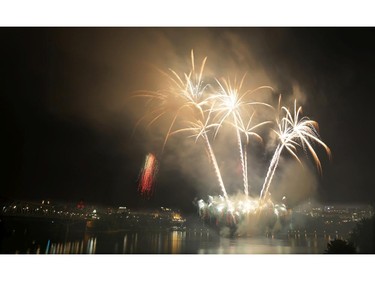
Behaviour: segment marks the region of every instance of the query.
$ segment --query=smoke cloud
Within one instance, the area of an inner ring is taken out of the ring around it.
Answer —
[[[150,112],[145,100],[133,98],[133,94],[139,91],[156,91],[168,88],[168,80],[162,72],[170,74],[172,69],[181,76],[191,70],[190,51],[194,51],[195,67],[199,68],[204,58],[207,57],[203,81],[217,87],[216,80],[226,79],[240,81],[245,74],[242,91],[254,89],[261,86],[271,86],[275,91],[261,90],[254,94],[254,99],[266,102],[274,106],[276,111],[261,108],[257,109],[253,122],[274,121],[277,113],[279,95],[282,94],[282,104],[289,107],[296,98],[302,106],[306,101],[306,97],[298,82],[290,77],[291,73],[280,73],[283,63],[279,67],[272,58],[267,58],[264,49],[271,48],[268,41],[270,39],[257,29],[249,30],[238,29],[192,28],[106,28],[92,29],[79,28],[75,29],[58,29],[50,33],[46,32],[55,47],[53,53],[67,59],[59,61],[60,67],[51,74],[50,92],[56,93],[42,98],[49,111],[62,119],[85,123],[90,128],[100,134],[112,136],[115,140],[111,149],[130,155],[139,164],[148,152],[155,152],[161,164],[158,181],[163,185],[163,179],[176,176],[189,179],[187,184],[200,193],[220,193],[215,175],[203,142],[182,134],[171,137],[163,150],[163,143],[173,116],[167,114],[148,127],[149,118],[141,119]],[[229,193],[236,193],[243,189],[243,185],[238,146],[234,130],[230,128],[221,129],[212,144],[225,185]],[[276,134],[270,129],[275,125],[266,125],[257,131],[263,140],[250,139],[249,143],[245,148],[248,154],[250,192],[255,194],[259,192],[270,160],[277,144]],[[273,44],[283,44],[283,36],[272,30],[268,34],[273,38]],[[54,75],[64,78],[54,80]],[[296,167],[291,165],[291,170],[295,171]],[[287,175],[279,179],[285,181]]]

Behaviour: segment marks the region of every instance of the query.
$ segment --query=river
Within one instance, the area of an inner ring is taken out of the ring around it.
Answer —
[[[105,231],[95,230],[87,230],[87,228],[60,226],[54,228],[48,225],[30,223],[26,225],[19,223],[11,225],[6,231],[2,231],[0,253],[11,254],[323,254],[327,247],[327,243],[335,237],[327,235],[308,234],[303,232],[298,232],[275,236],[235,237],[230,238],[221,236],[215,231],[205,228],[192,228],[172,230]]]

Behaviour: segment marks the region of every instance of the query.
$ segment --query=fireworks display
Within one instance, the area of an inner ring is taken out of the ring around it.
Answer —
[[[155,155],[150,153],[146,156],[145,161],[143,166],[141,170],[139,181],[138,189],[141,195],[146,198],[150,198],[153,194],[154,183],[155,179],[158,169],[157,161]]]
[[[294,109],[291,113],[288,108],[284,106],[280,107],[281,99],[280,95],[278,109],[263,100],[259,100],[259,95],[267,92],[275,95],[274,90],[268,86],[262,86],[252,90],[242,90],[245,76],[238,83],[236,79],[217,79],[213,77],[203,76],[206,58],[204,58],[198,72],[196,72],[193,50],[191,56],[191,71],[181,76],[171,69],[171,75],[165,74],[169,82],[169,88],[163,90],[137,93],[137,97],[142,97],[148,99],[147,105],[151,107],[146,115],[142,117],[138,123],[148,120],[147,127],[163,118],[170,118],[163,145],[163,150],[169,138],[176,134],[185,134],[189,137],[195,137],[195,144],[202,140],[209,157],[208,161],[211,165],[221,191],[220,195],[208,197],[208,201],[198,200],[196,204],[201,218],[220,227],[229,227],[238,231],[241,227],[241,234],[251,233],[253,229],[273,229],[288,217],[288,210],[285,202],[274,204],[269,189],[283,151],[288,151],[299,163],[298,148],[310,153],[315,161],[317,167],[321,172],[321,164],[313,146],[314,142],[321,145],[330,156],[330,151],[327,145],[320,140],[317,122],[301,116],[302,108],[297,106],[297,101],[294,102]],[[267,172],[259,196],[250,196],[249,187],[248,155],[247,148],[252,137],[262,140],[260,133],[256,130],[268,126],[277,135],[276,147]],[[234,148],[238,153],[237,159],[241,168],[243,186],[238,188],[238,192],[234,195],[227,192],[212,144],[225,126],[232,131],[237,144]],[[154,155],[150,154],[146,158],[145,167],[143,168],[140,186],[141,193],[149,194],[156,171],[156,161]],[[272,116],[277,116],[272,120],[262,120],[263,116],[271,116],[260,113],[270,111]],[[205,78],[213,83],[204,83]]]
[[[282,107],[282,110],[285,111],[285,117],[282,118],[281,121],[277,120],[278,131],[275,131],[280,142],[276,149],[269,168],[263,187],[261,191],[260,198],[263,199],[268,191],[271,182],[279,161],[281,153],[285,147],[293,156],[298,161],[300,161],[296,154],[297,146],[302,146],[305,152],[307,147],[313,157],[320,172],[321,170],[321,165],[318,157],[310,142],[310,141],[314,141],[322,145],[325,149],[328,155],[330,155],[330,150],[327,145],[322,142],[319,138],[319,135],[317,131],[319,125],[314,121],[310,120],[306,117],[298,118],[302,110],[302,107],[297,108],[295,100],[294,105],[294,109],[293,116],[286,107]]]

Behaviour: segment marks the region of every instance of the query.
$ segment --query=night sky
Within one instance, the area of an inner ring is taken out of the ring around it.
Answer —
[[[37,200],[45,198],[72,202],[82,199],[91,204],[122,205],[133,207],[150,207],[167,206],[190,212],[195,211],[192,201],[219,190],[217,186],[202,187],[206,181],[189,166],[182,164],[191,155],[186,150],[176,158],[173,147],[179,146],[177,137],[162,154],[153,197],[148,200],[141,198],[137,190],[137,181],[146,153],[153,152],[159,155],[162,143],[147,126],[139,126],[132,136],[134,126],[144,110],[139,103],[133,105],[128,96],[139,90],[158,90],[165,82],[156,67],[166,71],[171,68],[181,72],[188,71],[190,52],[193,48],[198,62],[207,55],[207,69],[220,76],[247,72],[252,86],[271,84],[288,101],[298,98],[306,115],[319,123],[321,139],[332,149],[332,160],[328,159],[323,150],[318,150],[323,170],[322,176],[311,166],[315,186],[306,195],[322,202],[337,203],[369,203],[375,201],[375,187],[373,177],[374,146],[373,121],[375,86],[375,28],[322,27],[318,28],[299,27],[289,28],[218,28],[145,28],[141,27],[105,28],[60,28],[56,27],[24,28],[1,27],[0,32],[1,65],[0,63],[2,136],[1,155],[2,169],[0,198],[8,199]],[[305,181],[286,169],[287,165],[276,176],[287,185],[309,186],[310,177]],[[206,155],[198,150],[190,153],[195,160],[206,161]],[[264,162],[269,163],[270,155],[262,155]],[[259,171],[266,172],[258,166]]]

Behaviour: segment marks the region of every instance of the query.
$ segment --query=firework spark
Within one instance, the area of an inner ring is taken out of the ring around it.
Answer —
[[[139,182],[138,189],[141,195],[146,198],[150,198],[153,194],[154,189],[153,191],[154,186],[155,178],[158,171],[158,167],[157,160],[154,154],[150,153],[146,156],[145,161],[143,166],[141,170]]]
[[[285,113],[285,117],[282,118],[281,121],[277,120],[278,131],[274,130],[280,141],[276,149],[272,159],[260,194],[260,198],[263,199],[267,194],[274,174],[279,162],[280,156],[285,147],[295,159],[301,163],[296,153],[298,146],[302,146],[303,150],[307,153],[307,148],[313,156],[318,169],[321,173],[321,163],[311,143],[313,141],[318,143],[323,146],[329,157],[331,154],[329,147],[319,139],[318,128],[317,122],[305,117],[300,118],[300,114],[302,111],[301,105],[297,110],[296,99],[294,105],[294,109],[293,116],[287,108],[283,106],[282,109]]]
[[[204,123],[204,108],[208,103],[206,92],[209,85],[204,83],[203,78],[203,74],[206,58],[203,59],[199,72],[197,73],[195,69],[194,54],[191,50],[191,69],[189,73],[185,73],[180,76],[173,70],[169,68],[170,74],[160,70],[160,71],[167,79],[169,83],[169,88],[157,91],[147,91],[137,92],[135,97],[145,98],[149,101],[145,105],[151,105],[151,110],[137,121],[135,128],[142,122],[150,119],[147,124],[147,128],[165,116],[171,119],[164,141],[162,149],[164,148],[175,125],[179,119],[186,120],[200,120]]]
[[[148,114],[144,116],[137,122],[136,126],[141,122],[151,116],[151,120],[147,126],[151,125],[163,116],[168,114],[172,114],[172,119],[165,137],[162,150],[163,150],[169,138],[176,133],[187,131],[192,131],[196,133],[196,138],[202,137],[203,139],[221,189],[227,199],[227,194],[218,164],[209,139],[206,132],[213,127],[218,126],[218,124],[208,124],[210,120],[210,111],[207,118],[207,111],[210,107],[209,102],[209,96],[208,92],[209,84],[204,83],[203,78],[203,74],[206,61],[206,58],[203,59],[199,72],[196,72],[195,67],[194,54],[192,50],[191,55],[191,61],[192,67],[189,73],[185,73],[180,76],[175,71],[170,69],[171,75],[162,72],[167,78],[170,85],[168,89],[163,91],[145,92],[136,95],[140,97],[148,98],[154,107]],[[183,124],[189,124],[185,127],[173,130],[173,129],[179,118]]]
[[[225,187],[217,161],[209,139],[207,133],[211,129],[221,125],[214,123],[209,123],[210,117],[209,113],[204,124],[201,120],[196,120],[196,122],[188,122],[190,126],[175,131],[169,134],[171,135],[183,132],[192,132],[191,137],[195,137],[195,143],[199,138],[203,139],[207,149],[210,160],[214,168],[214,170],[222,192],[226,200],[228,200],[228,196]]]
[[[270,87],[266,86],[260,87],[252,91],[248,90],[241,93],[241,89],[244,81],[245,74],[238,85],[236,78],[233,84],[229,79],[227,80],[223,79],[223,84],[218,80],[216,80],[219,86],[219,91],[215,94],[211,96],[214,105],[211,110],[217,113],[216,118],[220,119],[217,124],[222,125],[230,116],[232,119],[231,123],[234,126],[236,133],[242,171],[244,190],[245,195],[248,195],[248,182],[246,158],[244,154],[240,131],[240,128],[244,128],[243,113],[251,110],[256,105],[262,105],[271,108],[273,107],[268,104],[263,102],[259,102],[248,100],[248,97],[252,94],[262,89],[267,89],[274,90]],[[220,126],[218,126],[217,133]]]
[[[285,204],[274,204],[271,199],[269,189],[282,153],[285,149],[296,159],[300,162],[297,153],[297,148],[302,147],[306,154],[309,151],[321,173],[321,164],[312,144],[317,143],[323,146],[329,156],[331,150],[320,139],[318,132],[318,123],[306,117],[300,117],[302,110],[301,106],[297,109],[296,100],[294,104],[294,110],[292,114],[284,105],[280,110],[285,114],[281,119],[277,118],[275,123],[268,120],[260,120],[257,124],[254,117],[258,110],[275,109],[272,105],[265,102],[252,99],[252,94],[261,90],[274,90],[268,86],[259,87],[253,90],[242,91],[245,74],[239,82],[224,79],[220,81],[214,77],[210,80],[217,82],[215,87],[205,82],[204,67],[208,58],[204,58],[198,71],[196,71],[193,50],[191,56],[191,71],[180,76],[175,71],[170,69],[170,74],[163,72],[169,82],[169,88],[158,91],[143,92],[137,95],[148,99],[147,105],[153,107],[139,120],[136,125],[148,119],[147,128],[166,116],[170,122],[163,142],[162,152],[169,138],[176,134],[189,133],[188,137],[195,137],[195,144],[201,139],[204,143],[223,196],[210,196],[207,203],[202,200],[197,201],[198,212],[203,219],[215,220],[216,225],[232,226],[244,221],[248,223],[252,222],[269,221],[269,225],[289,214]],[[263,138],[255,131],[260,127],[267,124],[276,124],[275,132],[279,141],[277,145],[260,192],[259,199],[249,196],[247,153],[250,137],[263,141]],[[227,125],[234,128],[242,171],[243,192],[234,196],[227,193],[214,151],[211,143],[217,136],[220,130]],[[145,164],[142,170],[139,188],[140,192],[148,196],[152,193],[153,182],[157,171],[157,163],[154,155],[150,154],[146,156]],[[245,145],[242,139],[244,135],[246,141]]]

